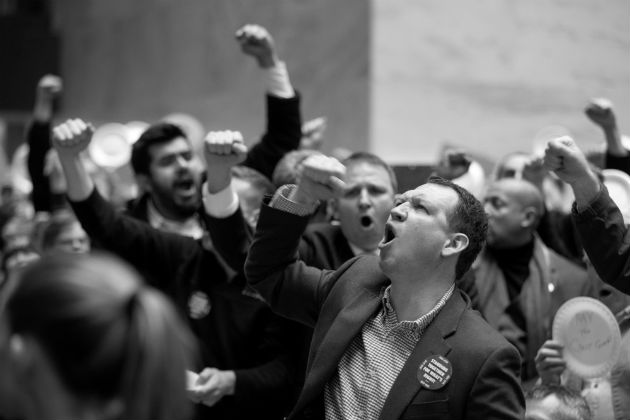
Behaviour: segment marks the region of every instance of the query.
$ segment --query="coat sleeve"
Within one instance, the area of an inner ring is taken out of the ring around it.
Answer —
[[[614,156],[609,153],[606,153],[605,158],[605,169],[614,169],[619,170],[629,175],[630,175],[630,153],[625,156],[620,157]]]
[[[520,357],[516,349],[511,346],[503,346],[492,352],[481,366],[471,391],[466,408],[466,418],[473,419],[500,419],[504,420],[511,419],[522,419],[524,415],[525,402],[520,379],[517,375],[520,370]]]
[[[601,192],[589,206],[579,213],[575,205],[572,211],[573,216],[585,250],[593,266],[602,280],[626,294],[630,294],[630,231],[624,222],[623,217],[619,209],[610,197],[606,188],[602,186]]]
[[[236,212],[229,216],[224,218],[219,218],[211,216],[204,212],[204,221],[214,248],[232,270],[242,273],[248,250],[252,240],[252,233],[239,207]]]
[[[148,279],[155,282],[153,286],[163,289],[171,289],[175,274],[184,260],[188,260],[203,252],[203,248],[195,240],[175,234],[160,231],[143,222],[120,213],[94,189],[93,193],[86,200],[79,202],[71,202],[72,207],[79,220],[89,236],[106,250],[117,255],[147,275]]]
[[[300,97],[297,93],[293,98],[283,98],[267,95],[267,124],[266,131],[261,140],[251,148],[243,165],[257,170],[270,179],[279,160],[287,153],[298,148],[301,140],[302,133],[301,128]]]
[[[49,122],[41,122],[33,121],[26,131],[26,138],[29,148],[29,152],[27,160],[28,171],[33,185],[32,195],[32,199],[35,211],[43,211],[50,212],[52,209],[52,197],[49,180],[44,171],[46,156],[51,146],[50,133],[51,127]]]
[[[271,404],[287,404],[295,392],[294,388],[297,384],[301,352],[306,339],[307,330],[298,324],[286,319],[274,315],[266,325],[263,342],[254,350],[258,353],[266,354],[266,362],[253,368],[241,369],[235,369],[236,381],[236,389],[234,397],[237,402],[251,406],[259,406],[262,411]]]
[[[342,270],[336,272],[309,267],[303,262],[298,260],[298,249],[301,236],[308,222],[308,218],[299,216],[263,205],[257,227],[245,266],[245,272],[248,283],[258,291],[276,313],[312,327],[316,322],[320,308]]]

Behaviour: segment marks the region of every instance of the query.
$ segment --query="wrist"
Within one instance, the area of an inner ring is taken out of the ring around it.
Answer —
[[[33,114],[36,121],[43,122],[47,122],[51,120],[53,115],[53,108],[51,102],[37,101],[34,108]]]
[[[207,176],[206,185],[207,191],[211,194],[215,194],[227,188],[231,183],[231,174],[229,170],[227,173],[217,174],[207,170]]]
[[[259,66],[265,69],[268,69],[276,66],[276,65],[279,61],[278,57],[274,54],[271,55],[258,57],[257,59]]]
[[[64,164],[67,163],[72,163],[81,162],[79,154],[75,153],[64,153],[57,149],[55,149],[57,153],[60,163]]]
[[[226,395],[234,395],[235,391],[236,383],[236,376],[234,371],[224,371],[225,374],[228,386],[226,391]]]
[[[618,128],[615,126],[613,126],[608,128],[604,128],[604,132],[606,140],[606,152],[614,156],[619,156],[617,157],[626,156],[629,152],[624,147],[622,143],[620,134]]]
[[[584,176],[571,182],[571,186],[573,190],[577,207],[579,211],[584,209],[586,207],[596,198],[600,191],[601,187],[599,180],[594,172],[589,170],[587,174]]]
[[[287,198],[288,199],[296,203],[306,206],[314,206],[319,200],[314,199],[307,193],[298,185],[295,189],[293,189]]]

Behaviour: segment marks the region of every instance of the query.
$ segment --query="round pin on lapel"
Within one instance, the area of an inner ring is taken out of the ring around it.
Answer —
[[[441,355],[430,356],[423,360],[418,369],[417,376],[418,380],[422,387],[431,390],[436,390],[442,388],[450,381],[452,374],[452,367],[450,361]]]
[[[192,319],[201,319],[205,317],[210,313],[211,309],[211,303],[209,298],[207,294],[201,291],[194,291],[190,296],[188,301],[189,315]]]

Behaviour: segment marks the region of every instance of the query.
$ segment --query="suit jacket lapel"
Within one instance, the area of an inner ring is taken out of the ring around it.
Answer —
[[[447,356],[451,349],[445,338],[454,333],[457,327],[460,317],[467,306],[457,287],[449,300],[424,332],[398,376],[389,393],[380,415],[380,419],[398,419],[421,388],[417,375],[418,367],[424,359],[432,355],[438,355]]]
[[[334,246],[336,250],[335,259],[335,263],[337,267],[349,260],[355,256],[350,246],[348,241],[343,233],[340,227],[335,236],[334,241]]]
[[[377,291],[364,288],[346,307],[341,310],[332,323],[322,341],[317,347],[317,352],[314,357],[299,400],[294,409],[299,410],[306,402],[311,401],[321,393],[325,384],[334,372],[341,358],[355,336],[360,333],[362,326],[375,312],[380,307],[381,299],[380,295]]]

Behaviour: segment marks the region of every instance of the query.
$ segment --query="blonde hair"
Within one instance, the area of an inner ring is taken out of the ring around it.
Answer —
[[[160,292],[143,284],[136,272],[118,259],[103,255],[55,255],[42,258],[25,269],[6,305],[6,312],[10,329],[14,333],[31,336],[39,343],[48,355],[65,386],[78,398],[104,402],[117,400],[123,403],[120,418],[147,419],[168,419],[187,418],[192,408],[185,395],[185,370],[192,365],[194,352],[192,335],[171,303]]]

